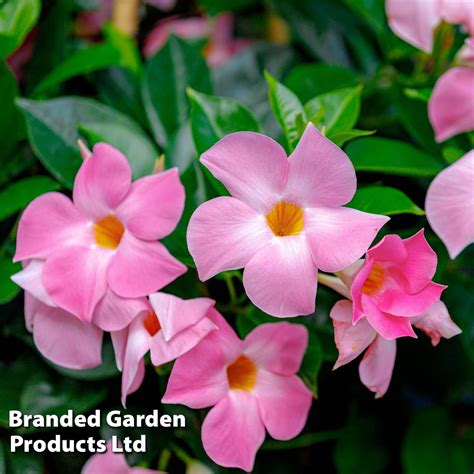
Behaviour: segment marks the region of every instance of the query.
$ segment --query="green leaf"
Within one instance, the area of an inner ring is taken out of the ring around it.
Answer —
[[[48,177],[44,176],[36,176],[34,177],[24,178],[12,184],[0,192],[0,221],[12,215],[26,207],[33,199],[44,193],[60,189],[60,185],[55,181]]]
[[[377,214],[389,215],[406,214],[424,215],[424,211],[417,206],[406,194],[396,188],[380,186],[371,186],[358,189],[354,197],[348,206],[362,211]]]
[[[17,49],[21,44],[28,33],[35,24],[39,16],[41,6],[39,0],[5,0],[0,5],[0,58],[2,59],[7,57]]]
[[[365,130],[353,129],[348,131],[332,133],[328,138],[341,148],[346,142],[347,142],[353,139],[372,135],[377,132],[374,130]]]
[[[237,11],[256,3],[256,0],[227,0],[223,3],[222,0],[198,0],[199,5],[203,7],[209,14],[213,16],[217,15],[222,12]]]
[[[194,143],[198,154],[201,154],[226,135],[238,131],[246,131],[261,132],[260,125],[251,112],[243,105],[235,99],[223,97],[218,97],[200,93],[192,89],[188,89],[188,94],[191,104],[191,126]]]
[[[362,88],[359,86],[354,88],[347,88],[320,95],[310,100],[304,107],[308,117],[312,117],[316,115],[320,109],[324,109],[324,112],[318,124],[319,128],[325,127],[326,133],[330,138],[331,134],[350,131],[357,122],[360,112],[360,107],[361,103],[360,96]]]
[[[346,146],[345,150],[351,159],[357,171],[366,171],[377,172],[396,175],[420,177],[431,177],[436,175],[443,169],[443,165],[434,157],[406,143],[396,140],[374,137],[356,139]]]
[[[10,301],[19,293],[20,289],[11,279],[10,277],[21,270],[21,264],[17,263],[13,263],[11,258],[4,256],[0,256],[0,304],[4,304]]]
[[[318,376],[324,359],[323,350],[319,338],[313,331],[308,328],[308,333],[309,337],[308,346],[305,353],[299,373],[301,378],[312,392],[314,397],[318,398]]]
[[[430,88],[417,89],[409,88],[405,88],[403,91],[404,93],[408,98],[421,101],[427,104],[432,93],[432,89]]]
[[[306,115],[302,104],[294,93],[278,81],[265,70],[265,76],[268,86],[269,101],[276,119],[283,131],[288,144],[289,152],[293,151],[300,137],[297,124],[297,116],[301,115],[303,121],[307,121]]]
[[[285,80],[285,85],[295,93],[304,104],[314,97],[319,95],[339,89],[356,86],[361,80],[359,73],[351,69],[339,66],[317,63],[301,64],[292,69]]]
[[[383,34],[387,29],[387,20],[385,16],[384,5],[384,0],[344,0],[344,3],[363,19],[364,19],[369,26],[379,35]]]
[[[14,453],[8,453],[7,460],[8,469],[9,474],[42,474],[45,472],[44,467],[44,460],[40,453],[30,452],[26,453],[21,451],[17,451]]]
[[[456,435],[455,429],[449,416],[446,412],[440,409],[429,409],[417,414],[414,418],[406,436],[402,453],[403,466],[405,474],[429,474],[466,473],[472,471],[472,465],[469,465],[469,451],[473,448],[466,443]]]
[[[141,92],[146,114],[155,139],[162,147],[166,147],[172,135],[187,121],[189,113],[189,107],[186,95],[186,88],[190,87],[205,93],[210,93],[212,89],[209,70],[207,65],[200,52],[201,46],[195,42],[187,42],[171,35],[167,43],[146,63],[142,83]]]
[[[75,175],[82,162],[77,144],[79,136],[78,129],[80,125],[85,126],[92,124],[99,124],[100,132],[106,134],[110,143],[122,151],[128,152],[124,148],[124,139],[119,133],[128,128],[127,138],[134,137],[134,143],[140,144],[140,150],[149,150],[146,168],[148,173],[152,170],[157,153],[151,151],[154,147],[142,130],[133,120],[113,109],[90,99],[74,97],[64,97],[47,101],[36,101],[21,99],[16,102],[24,113],[27,120],[29,141],[36,155],[42,163],[55,178],[68,188],[72,188]],[[144,158],[133,154],[128,157],[135,177],[139,177],[143,171],[144,165]],[[94,125],[87,128],[94,132]],[[117,132],[113,131],[117,126]]]

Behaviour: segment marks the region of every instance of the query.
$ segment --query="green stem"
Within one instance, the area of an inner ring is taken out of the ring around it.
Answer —
[[[161,471],[166,471],[171,457],[172,453],[170,450],[165,448],[162,452],[159,459],[158,464],[158,470]]]

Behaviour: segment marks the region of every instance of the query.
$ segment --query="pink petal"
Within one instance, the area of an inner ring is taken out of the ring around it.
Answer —
[[[130,469],[126,459],[123,454],[113,452],[111,446],[111,442],[107,442],[107,451],[104,453],[99,453],[92,456],[86,463],[82,469],[81,474],[97,474],[101,473],[118,474],[130,474]]]
[[[158,317],[165,342],[168,341],[182,331],[193,326],[206,317],[207,312],[214,306],[215,301],[208,298],[196,298],[188,300],[184,300],[176,296],[169,294],[160,292],[149,295],[149,299],[155,313]]]
[[[124,328],[142,311],[150,311],[150,306],[146,298],[122,298],[116,294],[109,288],[106,292],[104,297],[100,300],[95,309],[93,316],[93,322],[104,331],[118,331]]]
[[[354,168],[348,156],[337,146],[321,134],[313,124],[309,123],[296,148],[289,158],[289,166],[288,181],[284,192],[283,199],[289,202],[294,202],[304,207],[312,207],[327,206],[331,207],[344,205],[352,199],[356,189],[356,177]]]
[[[119,331],[114,331],[110,333],[114,351],[116,362],[117,367],[119,371],[123,371],[123,363],[124,359],[128,335],[128,326],[124,329]]]
[[[186,272],[186,266],[173,257],[161,243],[152,241],[142,241],[129,232],[125,231],[116,253],[111,261],[107,277],[108,282],[113,291],[120,296],[130,298],[143,297],[162,288]]]
[[[242,343],[224,319],[215,309],[211,309],[209,313],[210,318],[220,329],[213,331],[194,348],[179,358],[174,364],[162,402],[183,404],[192,408],[203,408],[215,405],[227,395],[229,390],[226,367],[240,356],[243,347]]]
[[[320,270],[328,272],[335,272],[343,269],[364,255],[379,230],[389,219],[389,217],[366,213],[356,210],[342,207],[338,208],[320,207],[305,210],[305,227],[308,241],[315,263]]]
[[[17,235],[17,246],[14,261],[24,260],[34,258],[46,258],[58,247],[64,245],[73,245],[84,242],[85,246],[93,236],[87,226],[87,219],[78,211],[67,197],[59,193],[51,192],[38,197],[29,204],[20,219]]]
[[[429,187],[426,199],[426,214],[430,225],[446,246],[452,259],[456,258],[465,247],[474,242],[474,194],[473,190],[474,176],[474,151],[471,151],[437,175]]]
[[[72,369],[84,369],[96,367],[101,364],[102,331],[94,325],[80,321],[74,316],[59,308],[53,308],[40,303],[35,315],[33,331],[33,338],[36,346],[43,356],[60,366]]]
[[[460,24],[466,28],[470,35],[474,35],[474,8],[471,0],[446,0],[442,3],[441,14],[443,18],[447,23]]]
[[[450,69],[439,78],[435,85],[428,104],[429,119],[434,129],[437,141],[442,142],[455,135],[472,130],[474,129],[474,69],[463,67],[456,67]]]
[[[258,216],[256,212],[243,202],[231,197],[219,197],[202,204],[194,213],[188,226],[187,239],[189,250],[195,261],[200,279],[204,281],[221,272],[232,269],[238,269],[244,267],[257,252],[266,246],[273,236],[272,232],[262,217]]]
[[[32,295],[43,303],[49,306],[56,306],[45,289],[42,280],[42,276],[44,261],[33,259],[19,272],[11,277],[14,282],[24,290]]]
[[[379,336],[374,341],[369,347],[362,360],[359,367],[359,375],[362,383],[370,390],[376,393],[375,399],[383,396],[388,389],[391,379],[395,361],[396,353],[396,341],[392,340],[387,340]]]
[[[317,269],[314,263],[304,235],[297,236],[276,237],[264,248],[259,251],[246,265],[243,276],[243,284],[249,298],[257,307],[273,316],[287,317],[314,313],[317,282]]]
[[[354,279],[362,267],[364,263],[364,259],[360,259],[358,260],[342,270],[337,272],[337,276],[350,291]],[[346,297],[350,299],[350,295]]]
[[[426,312],[435,302],[439,301],[442,291],[447,287],[430,281],[421,291],[414,294],[410,294],[396,289],[390,289],[385,291],[381,296],[377,305],[380,311],[392,314],[396,316],[409,317],[418,316]]]
[[[362,297],[362,289],[372,269],[374,262],[371,258],[367,258],[364,262],[359,271],[355,276],[352,283],[351,290],[351,295],[353,303],[353,317],[352,321],[354,325],[359,320],[364,316],[364,312],[361,301]]]
[[[389,24],[394,33],[401,38],[412,45],[428,53],[432,51],[434,30],[441,20],[441,0],[386,0],[386,12]]]
[[[161,365],[176,359],[191,350],[211,332],[218,329],[216,325],[208,318],[203,318],[195,324],[187,328],[175,335],[168,341],[165,340],[163,331],[159,331],[152,339],[150,345],[150,350],[152,363],[156,366]]]
[[[389,314],[382,312],[376,305],[368,295],[362,294],[361,300],[364,313],[368,321],[378,334],[384,338],[389,340],[405,336],[417,338],[411,326],[409,318],[393,316]]]
[[[256,454],[265,437],[265,429],[259,413],[259,409],[255,397],[248,391],[235,390],[217,404],[207,415],[202,426],[202,440],[205,451],[212,460],[221,466],[228,467],[237,467],[248,472],[252,471]]]
[[[50,256],[44,265],[43,274],[43,283],[48,293],[55,304],[75,315],[84,322],[91,322],[94,310],[97,304],[105,294],[107,287],[106,275],[111,253],[98,249],[75,246],[60,249]]]
[[[164,238],[175,229],[181,217],[184,208],[185,196],[184,188],[180,180],[177,168],[175,168],[164,172],[142,178],[133,183],[128,194],[115,211],[118,218],[126,227],[131,232],[137,237],[144,240],[155,240]]]
[[[295,375],[284,376],[275,374],[266,370],[259,370],[258,372],[256,385],[254,391],[258,404],[260,415],[265,427],[270,435],[274,438],[280,440],[287,440],[296,436],[301,432],[305,425],[312,402],[313,397],[311,392],[301,380]]]
[[[128,192],[131,184],[131,168],[125,156],[112,146],[104,143],[99,143],[94,146],[92,155],[84,161],[77,175],[74,183],[73,198],[75,206],[86,215],[95,219],[99,219],[112,213]]]
[[[257,366],[281,375],[291,375],[296,373],[300,368],[308,343],[308,330],[302,325],[283,322],[279,323],[268,323],[260,325],[248,334],[244,341],[244,351]]]
[[[31,294],[25,291],[24,296],[24,307],[25,325],[28,331],[31,332],[33,331],[34,321],[38,309],[42,303],[36,298]]]
[[[211,172],[214,176],[226,186],[232,196],[243,201],[256,210],[268,212],[279,199],[286,182],[288,170],[288,160],[282,147],[274,140],[261,134],[250,132],[238,132],[227,135],[203,154],[200,160]]]
[[[432,345],[435,346],[440,342],[441,337],[448,339],[463,332],[452,320],[446,306],[442,301],[438,301],[429,308],[425,315],[413,322],[414,326],[420,329],[428,335],[431,339]]]
[[[376,261],[382,262],[399,263],[405,262],[408,255],[406,247],[403,240],[401,239],[399,235],[391,234],[383,237],[377,245],[376,245],[367,251],[368,257]]]
[[[352,323],[352,303],[347,300],[339,300],[333,307],[329,316],[333,319],[335,341],[339,354],[338,358],[332,370],[334,370],[350,362],[360,355],[376,337],[376,333],[366,319],[361,319],[354,326]]]

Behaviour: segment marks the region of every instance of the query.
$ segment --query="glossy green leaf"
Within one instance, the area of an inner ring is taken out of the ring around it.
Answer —
[[[317,398],[318,394],[318,377],[324,358],[323,350],[319,338],[312,330],[308,329],[308,333],[309,337],[308,344],[299,373],[301,378],[312,392],[314,397]]]
[[[346,131],[340,132],[336,132],[329,135],[328,138],[341,148],[345,143],[351,140],[362,137],[372,135],[377,132],[374,130],[365,130],[353,129]]]
[[[287,142],[290,152],[295,148],[300,136],[297,124],[297,116],[301,116],[306,123],[307,118],[303,106],[295,94],[289,89],[278,81],[266,71],[265,76],[268,86],[269,101],[276,119],[282,129]]]
[[[404,193],[396,188],[380,186],[370,186],[358,189],[354,197],[348,206],[365,212],[387,215],[407,214],[424,215],[424,211],[420,208]]]
[[[336,90],[356,86],[360,81],[360,74],[351,69],[339,66],[317,63],[311,63],[309,64],[301,64],[292,69],[284,81],[285,85],[295,93],[304,104],[315,96]]]
[[[347,88],[320,95],[310,100],[305,106],[306,115],[310,119],[317,114],[322,108],[324,111],[318,123],[319,128],[324,128],[329,138],[332,134],[350,131],[357,122],[360,112],[361,99],[360,101],[361,87]]]
[[[195,42],[188,42],[171,35],[167,43],[146,63],[142,85],[142,98],[148,120],[155,139],[163,148],[167,145],[171,136],[187,121],[189,113],[189,106],[185,91],[190,87],[204,93],[210,93],[212,88],[208,66],[200,53],[201,45]]]
[[[6,58],[18,48],[21,44],[28,33],[34,26],[40,14],[41,4],[39,0],[6,0],[0,3],[0,59]]]
[[[376,33],[380,35],[384,33],[388,29],[387,24],[387,20],[385,15],[384,0],[343,0],[345,4],[363,19],[374,31]]]
[[[48,177],[44,176],[36,176],[34,177],[24,178],[12,184],[1,191],[0,192],[0,221],[12,215],[26,207],[33,199],[44,193],[60,189],[60,185],[55,181]]]
[[[6,303],[10,301],[19,293],[20,289],[11,279],[10,277],[21,270],[21,264],[17,263],[13,263],[11,257],[5,256],[0,256],[0,304]]]
[[[123,130],[127,129],[127,138],[132,137],[140,145],[140,150],[149,150],[147,157],[147,170],[152,170],[157,153],[152,152],[154,148],[150,141],[139,126],[130,118],[109,107],[90,99],[74,97],[64,97],[47,101],[35,101],[22,99],[17,102],[27,118],[29,140],[35,153],[43,164],[54,177],[68,188],[72,188],[75,175],[82,162],[76,140],[80,137],[78,130],[81,125],[94,132],[94,125],[104,134],[111,144],[120,149],[127,145],[127,153],[129,145],[124,143]],[[139,157],[133,154],[128,156],[133,172],[137,175],[143,171],[143,156]]]
[[[420,177],[430,177],[434,176],[443,169],[443,165],[433,156],[421,151],[407,143],[395,140],[375,137],[359,138],[351,142],[346,146],[345,150],[351,159],[357,171],[367,171],[398,175]]]

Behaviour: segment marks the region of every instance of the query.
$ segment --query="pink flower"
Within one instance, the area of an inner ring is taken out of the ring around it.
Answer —
[[[115,351],[118,368],[123,371],[122,382],[122,403],[125,405],[127,395],[137,390],[143,381],[145,366],[143,359],[146,353],[150,351],[152,363],[157,366],[167,363],[186,353],[195,346],[206,336],[218,327],[207,317],[215,302],[207,298],[200,298],[185,300],[166,293],[156,293],[149,296],[148,308],[140,313],[126,329],[111,333]]]
[[[233,197],[219,197],[201,205],[191,217],[187,235],[188,247],[196,263],[200,279],[206,280],[223,271],[244,267],[243,282],[246,292],[254,304],[269,314],[280,317],[314,313],[318,269],[330,272],[341,270],[357,259],[365,252],[380,228],[389,218],[342,207],[352,199],[356,188],[356,178],[353,166],[344,152],[321,134],[313,125],[309,123],[295,151],[288,158],[282,147],[272,139],[258,133],[240,132],[226,136],[201,156],[201,161],[229,190]]]
[[[131,184],[131,169],[126,159],[120,152],[109,145],[101,143],[94,147],[93,154],[84,161],[76,177],[73,194],[73,202],[60,193],[47,193],[34,200],[25,210],[19,223],[15,261],[38,259],[44,261],[42,280],[45,290],[54,304],[77,317],[84,322],[91,322],[96,307],[110,289],[114,295],[124,298],[138,298],[160,289],[184,273],[187,268],[169,254],[165,247],[155,240],[165,237],[174,230],[182,213],[184,205],[184,190],[176,169],[142,178]]]
[[[303,326],[286,323],[264,324],[256,328],[242,341],[237,336],[221,315],[212,308],[210,317],[220,329],[210,333],[199,345],[176,361],[170,376],[163,403],[178,403],[194,408],[212,407],[202,424],[202,439],[204,448],[212,460],[225,467],[238,467],[247,471],[252,470],[256,453],[265,438],[265,428],[274,439],[287,440],[299,434],[304,427],[312,401],[311,392],[295,374],[299,370],[308,341],[307,329]]]
[[[359,366],[359,375],[362,383],[379,398],[385,394],[390,384],[396,356],[396,341],[386,339],[377,333],[365,318],[360,320],[355,324],[352,323],[352,302],[347,300],[340,300],[333,307],[330,314],[334,326],[335,342],[339,352],[339,356],[334,366],[334,370],[352,361],[365,351]],[[449,339],[461,332],[460,328],[452,321],[445,305],[440,301],[436,301],[424,315],[413,319],[414,325],[422,330],[431,338],[433,346],[437,345],[442,337]]]
[[[443,74],[436,83],[429,101],[428,108],[429,118],[435,132],[437,142],[442,142],[455,135],[472,130],[474,129],[474,69],[469,67],[454,67]]]
[[[104,453],[98,453],[94,455],[87,461],[80,474],[161,474],[166,474],[162,472],[138,467],[130,467],[128,464],[124,454],[112,452],[111,442],[107,442],[107,451]]]
[[[427,193],[425,206],[427,218],[432,228],[447,247],[450,256],[453,260],[465,247],[474,242],[474,151],[472,150],[438,174],[431,184]]]
[[[364,263],[354,278],[351,289],[353,303],[353,324],[357,323],[361,318],[365,318],[378,334],[389,340],[404,336],[416,337],[411,325],[412,318],[424,314],[435,302],[439,301],[441,293],[446,287],[431,281],[435,273],[437,262],[437,256],[425,239],[423,229],[413,236],[403,240],[397,235],[387,235],[375,246],[368,251]]]

